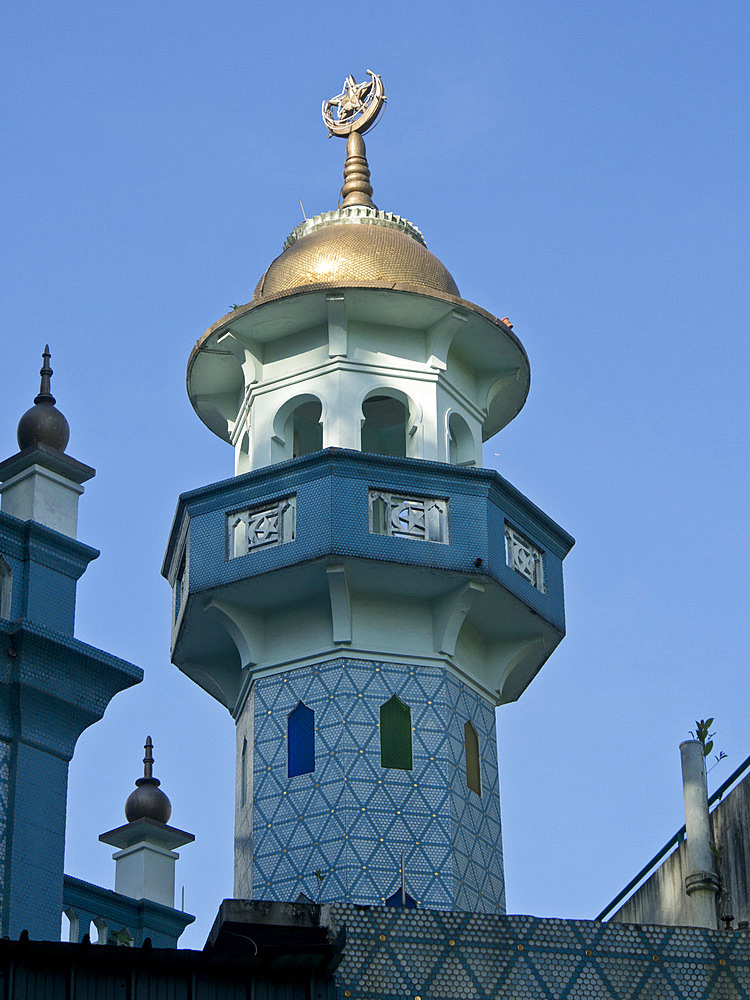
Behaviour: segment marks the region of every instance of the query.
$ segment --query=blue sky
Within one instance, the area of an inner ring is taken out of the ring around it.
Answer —
[[[336,207],[344,144],[326,138],[318,110],[348,73],[381,72],[390,96],[386,115],[367,141],[377,204],[413,220],[468,299],[512,321],[531,358],[533,389],[521,415],[486,446],[485,464],[497,469],[578,539],[566,565],[568,636],[519,703],[498,713],[508,910],[550,916],[592,917],[682,823],[678,745],[698,717],[713,715],[726,760],[709,776],[713,787],[750,753],[747,735],[748,251],[750,242],[747,42],[750,8],[743,2],[577,0],[364,5],[137,2],[17,3],[5,15],[0,68],[4,98],[1,455],[15,452],[15,422],[37,392],[40,350],[51,343],[57,401],[71,424],[70,454],[98,469],[81,502],[80,537],[103,551],[79,585],[78,636],[143,666],[148,679],[114,701],[102,722],[82,735],[71,767],[67,871],[111,886],[114,863],[96,836],[119,823],[150,732],[175,824],[197,835],[177,866],[188,909],[201,916],[182,943],[201,947],[221,899],[232,894],[233,726],[229,715],[169,665],[169,590],[158,571],[178,492],[230,475],[233,454],[194,417],[183,386],[187,356],[198,335],[235,304],[248,301],[258,279],[300,217]]]

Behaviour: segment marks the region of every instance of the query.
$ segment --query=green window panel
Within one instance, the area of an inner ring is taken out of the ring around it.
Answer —
[[[481,796],[481,783],[479,749],[477,733],[471,721],[467,721],[464,727],[465,747],[466,779],[468,788],[479,796]]]
[[[395,695],[380,707],[381,766],[386,768],[413,770],[411,713],[409,707]]]

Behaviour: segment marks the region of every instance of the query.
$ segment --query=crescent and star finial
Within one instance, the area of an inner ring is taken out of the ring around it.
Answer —
[[[385,106],[387,99],[381,77],[367,69],[366,74],[370,79],[358,84],[351,73],[347,76],[340,94],[322,103],[322,118],[330,136],[347,137],[346,159],[343,174],[344,182],[340,194],[340,207],[361,206],[376,209],[372,199],[373,190],[370,181],[370,173],[363,135],[376,124]]]
[[[376,124],[385,106],[387,99],[381,77],[368,69],[366,73],[370,79],[358,84],[352,74],[348,75],[339,94],[323,103],[322,108],[323,120],[330,135],[345,137],[356,131],[362,135]]]

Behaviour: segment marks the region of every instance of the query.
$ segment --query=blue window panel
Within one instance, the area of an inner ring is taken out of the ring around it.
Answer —
[[[315,768],[315,712],[300,702],[288,717],[287,743],[288,747],[288,778],[314,772]]]
[[[408,893],[402,893],[402,889],[399,889],[385,900],[385,906],[410,909],[417,909],[417,901]]]

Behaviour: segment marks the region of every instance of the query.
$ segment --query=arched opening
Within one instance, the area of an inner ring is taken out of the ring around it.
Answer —
[[[448,425],[449,447],[449,460],[451,464],[462,466],[476,466],[476,456],[474,440],[470,429],[465,419],[457,413],[452,412],[449,417]]]
[[[12,587],[12,571],[6,560],[0,554],[0,618],[6,619],[10,619],[11,611]]]
[[[481,797],[481,781],[478,736],[476,731],[470,719],[464,726],[465,750],[466,775],[467,787]]]
[[[293,458],[301,457],[323,449],[323,430],[321,421],[322,411],[322,404],[317,400],[312,400],[303,403],[295,408],[291,416],[292,424],[291,430]]]
[[[290,399],[280,407],[273,420],[272,449],[274,461],[281,461],[304,456],[323,449],[322,402],[315,396],[307,394]]]
[[[363,421],[361,433],[361,451],[393,457],[406,457],[407,453],[408,410],[405,403],[394,396],[380,392],[367,397],[362,404]]]
[[[380,709],[381,767],[408,770],[413,770],[411,709],[394,694]]]
[[[315,737],[314,712],[300,701],[288,717],[287,739],[288,759],[288,778],[300,775],[315,772]]]

